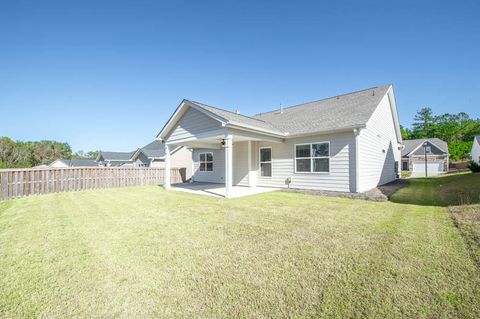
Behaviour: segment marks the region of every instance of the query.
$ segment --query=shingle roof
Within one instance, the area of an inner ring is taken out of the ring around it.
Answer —
[[[188,101],[191,103],[201,108],[222,118],[229,122],[231,124],[241,124],[246,125],[251,127],[269,131],[276,134],[283,135],[284,133],[272,124],[260,119],[239,114],[222,109],[211,106],[197,102],[193,101]]]
[[[390,85],[385,85],[360,91],[316,101],[285,108],[283,108],[283,113],[278,110],[258,114],[253,117],[270,123],[290,135],[327,131],[332,131],[340,129],[357,127],[365,125],[390,87]]]
[[[69,167],[70,166],[74,167],[85,166],[98,166],[98,163],[93,159],[70,159]]]
[[[98,166],[98,163],[93,159],[88,159],[78,158],[76,159],[61,159],[57,160],[60,161],[66,165],[70,167],[85,167]]]
[[[448,144],[444,141],[440,139],[436,138],[425,138],[425,139],[403,140],[404,148],[401,153],[401,156],[404,156],[408,154],[414,150],[420,145],[424,143],[426,141],[428,141],[437,146],[443,151],[447,153],[448,153]]]
[[[376,108],[391,86],[392,85],[388,84],[379,87],[375,87],[351,93],[311,102],[284,108],[281,113],[279,109],[272,111],[258,114],[251,117],[239,114],[197,102],[189,101],[193,104],[227,121],[231,124],[239,124],[270,131],[280,135],[295,135],[320,132],[333,131],[364,126],[370,118]]]
[[[147,157],[158,158],[164,157],[165,155],[165,150],[163,144],[160,140],[156,140],[144,146],[140,149]]]
[[[107,152],[101,151],[100,153],[99,151],[99,156],[101,156],[107,161],[111,160],[122,161],[129,161],[135,152],[136,151],[130,152]]]

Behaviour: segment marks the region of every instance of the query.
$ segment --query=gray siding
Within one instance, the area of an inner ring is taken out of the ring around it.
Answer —
[[[261,142],[255,143],[255,158],[254,167],[257,171],[257,185],[268,187],[288,187],[285,183],[286,179],[290,177],[292,181],[290,186],[292,188],[326,190],[346,192],[354,191],[355,185],[355,161],[351,159],[354,154],[355,144],[355,139],[353,132],[330,135],[323,135],[291,139],[286,140],[284,143],[275,143]],[[330,171],[328,174],[320,173],[295,173],[294,163],[295,151],[295,144],[306,143],[324,142],[325,141],[330,142]],[[261,177],[258,171],[259,167],[258,157],[259,147],[272,146],[272,177]]]
[[[181,118],[172,131],[167,140],[175,140],[187,138],[194,137],[198,134],[222,128],[221,127],[221,123],[202,113],[194,109],[190,108]]]
[[[431,155],[443,155],[446,153],[427,141],[428,144],[431,148]],[[424,155],[424,150],[423,143],[416,151],[410,154],[410,156],[413,155]]]
[[[225,167],[225,158],[224,149],[194,149],[193,152],[194,169],[193,170],[193,180],[199,182],[224,183]],[[203,152],[213,152],[213,171],[209,172],[201,172],[199,169],[199,154]]]
[[[245,142],[238,142],[233,144],[233,184],[235,185],[248,186],[248,142],[244,141]]]
[[[358,137],[359,153],[359,191],[366,191],[396,179],[395,162],[400,160],[400,149],[399,151],[393,118],[390,106],[390,102],[387,94],[383,98],[367,124],[366,128],[361,131]]]
[[[141,152],[137,158],[134,163],[134,166],[139,166],[139,164],[143,164],[147,167],[151,166],[150,165],[150,160],[146,155]]]

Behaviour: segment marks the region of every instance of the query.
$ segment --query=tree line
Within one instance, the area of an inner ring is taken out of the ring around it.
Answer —
[[[456,161],[469,159],[474,136],[480,135],[480,119],[473,119],[467,114],[463,112],[456,114],[449,114],[435,115],[430,107],[426,107],[421,109],[416,113],[412,127],[410,128],[401,127],[402,137],[405,140],[410,139],[433,138],[438,138],[443,140],[448,143],[448,146],[451,160]]]
[[[95,158],[98,152],[87,152],[79,151],[73,154],[71,147],[68,143],[47,140],[39,141],[29,141],[25,142],[21,141],[14,141],[7,137],[0,137],[0,168],[20,168],[31,167],[43,164],[47,165],[59,158]]]

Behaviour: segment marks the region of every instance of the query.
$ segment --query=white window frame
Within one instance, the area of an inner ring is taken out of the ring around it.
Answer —
[[[425,152],[427,155],[431,155],[432,154],[431,150],[431,146],[427,145],[429,146],[425,146]]]
[[[258,176],[261,178],[272,178],[273,174],[273,154],[272,147],[270,146],[267,146],[263,147],[259,147],[259,165],[258,170],[259,168]],[[263,163],[270,163],[271,167],[271,175],[269,176],[262,176],[261,165]],[[264,149],[270,149],[271,158],[270,161],[262,161],[261,158],[261,150]]]
[[[199,172],[206,173],[212,173],[214,170],[214,159],[213,152],[200,152],[198,156],[199,156]],[[212,169],[211,171],[207,170],[207,165],[208,163],[212,163]],[[211,154],[212,158],[212,161],[208,161],[207,158],[207,154]],[[201,159],[201,155],[204,154],[205,154],[205,161],[202,162]],[[202,165],[200,164],[205,163],[205,170],[201,170]]]
[[[312,142],[300,143],[294,144],[294,173],[297,174],[312,174],[329,175],[331,172],[331,146],[330,141],[322,141],[320,142]],[[329,160],[329,167],[328,172],[316,172],[312,171],[313,169],[313,159],[317,159],[318,158],[328,158]],[[313,157],[312,154],[312,145],[314,144],[328,144],[329,154],[329,156],[321,156]],[[297,172],[297,159],[310,159],[310,172]],[[310,157],[297,157],[296,154],[296,147],[302,145],[310,145]]]

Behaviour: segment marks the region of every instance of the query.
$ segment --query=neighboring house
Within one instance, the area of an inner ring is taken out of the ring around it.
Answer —
[[[93,159],[85,159],[79,158],[77,159],[58,159],[53,162],[48,166],[56,168],[69,167],[97,167],[98,163]]]
[[[225,183],[225,197],[230,197],[233,185],[301,188],[346,192],[363,192],[396,179],[399,175],[400,150],[402,143],[394,93],[391,84],[360,91],[251,116],[247,116],[184,99],[156,138],[165,141],[166,167],[171,167],[170,151],[179,146],[185,146],[193,149],[193,180],[201,182]],[[164,173],[169,174],[168,168]]]
[[[137,150],[132,157],[133,167],[165,167],[165,149],[163,144],[160,140],[156,140]],[[185,168],[185,172],[184,180],[190,180],[192,173],[192,151],[186,147],[178,146],[170,152],[172,167],[181,168]]]
[[[133,152],[106,152],[100,151],[97,156],[96,161],[97,162],[102,166],[110,167],[129,166],[133,166],[132,156],[134,155],[135,151]]]
[[[476,163],[480,163],[480,136],[475,136],[474,139],[471,152],[471,156],[472,160],[476,162]]]
[[[432,176],[447,172],[448,170],[449,161],[448,144],[444,141],[437,138],[431,138],[427,139],[403,140],[404,148],[402,151],[402,171],[410,171],[413,176],[425,176],[425,169],[427,169],[428,176]],[[425,152],[427,155],[427,165],[425,165]],[[424,147],[424,143],[426,143],[427,147]]]

